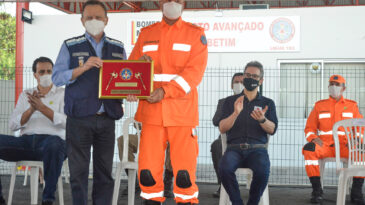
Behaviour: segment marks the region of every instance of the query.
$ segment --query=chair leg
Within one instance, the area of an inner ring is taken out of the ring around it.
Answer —
[[[28,170],[28,166],[25,167],[24,175],[24,179],[23,186],[26,186],[27,184]]]
[[[325,164],[324,160],[319,160],[320,174],[320,179],[322,191],[324,188],[324,176]]]
[[[337,200],[336,205],[343,205],[345,204],[346,192],[345,192],[347,188],[347,177],[343,170],[342,172],[341,170],[339,177],[338,187],[337,196]]]
[[[39,171],[39,167],[35,166],[32,166],[30,172],[31,174],[30,179],[31,197],[31,204],[37,204],[38,198],[38,185]]]
[[[228,195],[223,185],[222,183],[220,193],[219,205],[230,205],[231,203]]]
[[[252,180],[252,175],[253,177],[252,172],[251,172],[247,174],[246,177],[246,182],[247,180],[246,187],[248,189],[250,189],[251,184]]]
[[[261,197],[259,204],[260,205],[269,205],[269,192],[268,185],[267,185],[264,191],[262,196]]]
[[[12,171],[10,183],[10,185],[8,199],[8,205],[11,205],[12,203],[12,199],[14,190],[15,182],[16,177],[17,165],[15,165]]]
[[[63,189],[62,174],[61,176],[60,174],[58,181],[58,193],[59,201],[59,205],[64,205],[63,190]]]
[[[65,179],[65,183],[68,183],[66,184],[70,183],[69,180],[69,170],[68,163],[67,158],[63,165],[63,170],[62,168]]]
[[[120,180],[122,171],[122,167],[121,163],[118,163],[117,169],[115,174],[115,178],[113,194],[112,205],[117,205],[118,198],[120,186]]]
[[[128,176],[128,205],[134,205],[135,195],[135,189],[136,175],[137,171],[133,169],[129,169],[128,172],[129,173]]]

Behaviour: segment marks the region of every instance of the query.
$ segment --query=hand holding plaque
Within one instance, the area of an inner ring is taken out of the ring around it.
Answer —
[[[153,62],[139,61],[120,61],[104,60],[103,65],[100,69],[99,90],[99,98],[104,99],[118,99],[125,98],[129,95],[135,95],[139,98],[145,99],[150,95],[153,90]]]

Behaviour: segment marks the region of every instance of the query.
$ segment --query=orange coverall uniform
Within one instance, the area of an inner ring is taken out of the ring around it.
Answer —
[[[364,117],[360,113],[356,102],[342,97],[338,102],[332,98],[318,101],[315,105],[307,120],[305,131],[305,135],[308,142],[303,148],[303,156],[304,154],[306,172],[309,177],[315,177],[320,176],[319,159],[331,157],[335,157],[335,150],[332,132],[333,125],[337,122],[342,120],[354,118],[360,118]],[[343,128],[340,128],[338,132],[340,139],[339,141],[340,145],[340,154],[342,158],[348,158],[348,154],[347,140]],[[318,137],[324,142],[322,147],[310,141]]]
[[[145,100],[140,100],[136,114],[134,119],[142,123],[139,159],[139,177],[141,188],[141,197],[150,200],[164,202],[163,193],[164,188],[163,179],[163,169],[167,140],[170,145],[170,154],[174,176],[174,189],[175,201],[183,203],[189,202],[198,204],[198,188],[195,182],[195,176],[198,151],[198,143],[195,128],[198,124],[198,95],[197,88],[203,77],[207,63],[207,41],[203,29],[180,19],[172,25],[168,25],[164,20],[142,29],[136,44],[129,58],[131,60],[137,60],[145,54],[151,57],[154,63],[154,89],[163,88],[165,92],[164,98],[160,102],[151,104]]]

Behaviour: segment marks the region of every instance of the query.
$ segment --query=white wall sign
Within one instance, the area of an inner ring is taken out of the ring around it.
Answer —
[[[295,52],[300,51],[300,16],[270,16],[268,17],[240,17],[218,18],[184,18],[185,21],[192,22],[204,28],[207,37],[209,52],[283,52]],[[133,19],[129,21],[130,39],[126,43],[132,46],[136,43],[141,28],[148,26],[160,20],[160,18],[150,19]]]

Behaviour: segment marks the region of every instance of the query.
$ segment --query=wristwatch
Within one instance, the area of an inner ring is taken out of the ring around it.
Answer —
[[[266,122],[266,118],[265,117],[264,119],[257,121],[261,124]]]

